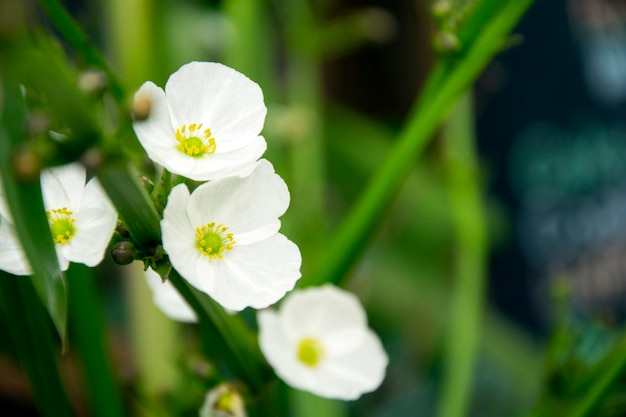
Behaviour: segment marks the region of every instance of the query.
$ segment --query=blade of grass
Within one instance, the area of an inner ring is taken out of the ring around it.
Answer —
[[[64,345],[66,338],[67,299],[65,278],[59,268],[54,244],[50,236],[48,221],[45,214],[38,175],[33,179],[18,180],[14,174],[14,161],[13,156],[23,137],[25,111],[19,87],[5,79],[3,86],[4,109],[0,121],[0,172],[5,201],[11,214],[15,229],[33,272],[32,281],[39,296],[49,313]]]
[[[102,168],[97,174],[98,179],[110,199],[115,206],[121,218],[124,222],[130,234],[136,242],[143,247],[150,247],[155,248],[161,241],[160,218],[148,194],[138,180],[139,175],[135,173],[129,165],[110,164]]]

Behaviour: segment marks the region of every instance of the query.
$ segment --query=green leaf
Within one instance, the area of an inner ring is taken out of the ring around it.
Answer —
[[[73,415],[59,373],[56,358],[57,347],[54,341],[49,322],[31,283],[28,278],[12,276],[0,271],[0,305],[3,309],[9,329],[9,334],[22,365],[28,375],[38,409],[42,417],[61,417]]]
[[[106,331],[103,302],[98,295],[94,280],[93,270],[81,264],[72,264],[67,273],[68,284],[72,295],[69,300],[69,312],[70,340],[81,359],[86,378],[86,388],[91,406],[91,415],[95,417],[120,417],[124,415],[122,401],[118,387],[118,381],[113,371],[113,367],[109,353],[104,349],[109,345],[106,339]]]
[[[138,180],[139,175],[135,173],[129,165],[108,165],[98,172],[97,176],[102,186],[124,222],[129,232],[137,244],[143,247],[150,247],[156,249],[161,240],[160,218],[148,194]]]
[[[18,86],[4,79],[4,108],[0,122],[0,171],[6,202],[13,218],[14,225],[33,272],[32,281],[38,294],[49,313],[63,343],[66,339],[67,299],[65,277],[60,271],[53,241],[50,236],[48,222],[45,214],[38,174],[35,179],[19,179],[15,177],[13,157],[23,135],[24,106]]]

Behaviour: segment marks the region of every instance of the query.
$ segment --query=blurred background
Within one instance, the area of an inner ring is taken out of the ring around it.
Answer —
[[[487,294],[469,416],[524,416],[551,386],[607,351],[626,313],[626,50],[626,3],[615,0],[554,0],[535,3],[516,30],[511,44],[485,69],[465,106],[472,112],[489,247]],[[219,61],[242,72],[262,86],[269,111],[263,133],[268,142],[267,156],[290,187],[293,203],[283,219],[283,232],[302,247],[304,276],[393,143],[438,53],[432,44],[436,26],[431,13],[432,2],[411,0],[230,0],[76,1],[62,2],[104,54],[129,91],[134,91],[148,78],[163,87],[169,75],[189,60]],[[381,337],[391,359],[386,380],[377,391],[344,406],[352,416],[433,416],[442,382],[442,338],[450,304],[453,228],[441,140],[435,137],[398,194],[376,236],[345,283],[365,304],[371,326]],[[211,379],[211,364],[201,356],[193,326],[174,325],[154,309],[138,268],[119,268],[108,261],[99,271],[97,286],[104,307],[110,353],[126,400],[140,415],[196,415]],[[14,347],[3,336],[0,357],[0,396],[2,415],[36,415],[27,380],[15,360]],[[62,357],[64,377],[78,415],[88,415],[75,349]],[[55,31],[35,2],[27,2],[27,19],[32,31]],[[623,415],[623,394],[602,415]],[[253,312],[243,312],[252,321]]]

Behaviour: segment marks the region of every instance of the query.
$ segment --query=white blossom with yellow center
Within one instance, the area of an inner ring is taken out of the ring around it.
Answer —
[[[82,263],[88,266],[94,266],[101,263],[117,222],[117,213],[96,179],[91,180],[85,185],[86,175],[84,167],[76,162],[66,165],[44,170],[41,175],[42,196],[50,228],[51,237],[54,241],[60,270],[67,270],[70,262]],[[0,212],[0,269],[16,275],[31,275],[31,268],[16,237],[10,216],[4,204]]]
[[[234,176],[202,184],[191,193],[184,183],[174,187],[170,193],[161,224],[163,246],[173,266],[191,285],[208,294],[226,309],[239,311],[247,307],[264,308],[280,299],[286,292],[292,289],[300,276],[301,257],[298,247],[277,231],[280,227],[279,217],[286,211],[290,199],[286,184],[274,171],[273,166],[266,160],[259,160],[248,177]]]
[[[134,121],[133,126],[139,140],[150,158],[170,171],[198,181],[211,180],[233,175],[247,175],[266,150],[266,140],[260,135],[266,115],[266,109],[260,87],[244,75],[219,63],[192,62],[183,66],[169,77],[164,90],[149,81],[143,84],[135,95],[136,102],[149,103],[150,111],[145,119]]]
[[[350,400],[356,399],[364,393],[375,390],[384,379],[388,358],[377,335],[368,328],[365,311],[355,296],[332,285],[295,291],[283,301],[278,312],[269,309],[258,312],[259,338],[260,347],[267,360],[278,376],[291,386],[323,397]]]

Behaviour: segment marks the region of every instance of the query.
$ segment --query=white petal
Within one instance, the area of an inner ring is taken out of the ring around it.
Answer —
[[[388,357],[381,344],[377,335],[368,330],[359,347],[338,357],[329,357],[323,361],[319,374],[317,393],[323,396],[348,400],[357,398],[364,393],[372,391],[378,388],[384,379],[386,367],[388,363]]]
[[[153,83],[148,81],[141,86],[139,90],[135,93],[135,98],[144,97],[148,97],[151,103],[150,116],[145,120],[132,122],[137,137],[151,159],[167,168],[172,172],[183,175],[187,175],[191,168],[189,162],[196,159],[182,153],[178,148],[178,143],[175,136],[175,129],[172,124],[168,106],[164,91]]]
[[[277,232],[280,224],[277,220],[287,209],[290,198],[286,184],[274,171],[273,167],[267,160],[260,160],[252,174],[244,178],[238,177],[231,177],[203,184],[195,190],[190,199],[189,217],[194,225],[201,226],[211,222],[221,223],[229,227],[229,231],[238,236],[240,245],[247,244],[263,239]],[[246,236],[246,232],[253,235]]]
[[[161,224],[163,247],[168,254],[171,262],[175,269],[187,280],[197,288],[200,284],[196,270],[196,264],[198,260],[202,256],[196,246],[195,229],[191,224],[187,215],[187,207],[190,196],[187,188],[184,184],[180,184],[172,189],[165,207]]]
[[[157,307],[166,315],[174,320],[184,322],[197,322],[197,316],[184,299],[169,281],[162,282],[161,277],[155,272],[149,268],[145,272],[146,280],[153,293],[153,299]]]
[[[215,153],[198,158],[190,157],[183,155],[189,168],[189,170],[185,176],[200,181],[213,180],[235,175],[240,176],[246,176],[253,170],[257,161],[263,154],[267,147],[265,139],[261,136],[257,136],[251,140],[249,144],[238,149],[225,153]],[[167,162],[172,165],[176,162],[172,160]],[[177,150],[178,154],[183,154]]]
[[[326,285],[316,288],[312,288],[294,293],[284,302],[281,308],[284,330],[295,340],[299,340],[304,337],[313,337],[322,340],[329,355],[337,355],[353,349],[361,343],[367,329],[367,320],[365,312],[357,298],[352,294],[331,285]]]
[[[0,221],[0,270],[16,275],[26,276],[32,274],[32,271],[21,245],[17,238],[14,228],[3,217]]]
[[[75,212],[79,210],[86,178],[85,168],[80,163],[73,163],[53,168],[42,171],[41,178],[41,185],[44,204],[46,210],[58,209],[64,207]]]
[[[257,314],[259,346],[263,354],[278,376],[291,386],[302,389],[306,389],[311,383],[304,383],[308,376],[306,371],[298,361],[296,355],[297,345],[293,344],[286,336],[282,330],[279,315],[270,309],[265,310],[260,310]]]
[[[84,264],[88,266],[96,266],[102,261],[117,223],[117,214],[115,210],[102,189],[96,179],[92,179],[85,187],[82,204],[80,210],[77,214],[75,225],[76,231],[72,239],[65,245],[56,244],[58,246],[68,246],[69,250],[66,256],[70,261]]]
[[[281,234],[277,235],[253,245],[238,247],[224,254],[224,258],[220,260],[214,260],[217,270],[215,277],[215,289],[208,294],[227,309],[236,310],[241,310],[247,307],[262,308],[274,303],[284,296],[286,292],[291,290],[300,276],[301,257],[298,247]]]
[[[183,124],[200,123],[211,129],[216,141],[218,153],[231,151],[247,145],[261,132],[267,111],[263,101],[263,95],[259,86],[244,75],[219,63],[192,62],[183,66],[170,76],[165,88],[167,99],[176,127]]]

